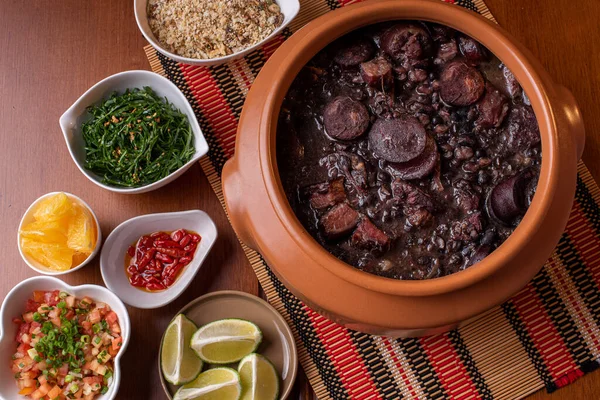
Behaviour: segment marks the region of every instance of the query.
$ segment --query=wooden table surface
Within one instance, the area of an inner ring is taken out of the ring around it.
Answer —
[[[33,200],[49,191],[67,191],[84,198],[96,212],[105,236],[122,221],[141,214],[199,208],[210,214],[219,228],[220,237],[202,269],[189,289],[178,299],[166,307],[150,311],[129,308],[133,330],[131,342],[123,361],[124,374],[118,399],[164,399],[157,370],[157,351],[162,333],[175,312],[192,299],[211,291],[226,289],[240,290],[255,294],[259,293],[258,283],[217,200],[199,166],[195,166],[174,183],[154,192],[132,196],[113,194],[93,185],[79,172],[69,156],[58,123],[59,116],[85,90],[102,78],[124,70],[150,68],[142,49],[146,42],[135,25],[132,0],[83,1],[79,0],[42,0],[28,1],[0,0],[0,190],[0,234],[4,239],[0,272],[0,299],[20,280],[36,275],[20,259],[16,243],[17,227],[22,214]],[[532,51],[556,80],[572,90],[582,109],[587,129],[587,143],[584,159],[596,179],[600,179],[600,103],[597,98],[600,91],[600,7],[597,0],[527,0],[488,0],[488,4],[499,23]],[[595,372],[550,396],[541,390],[531,399],[600,399],[600,372]],[[63,279],[71,284],[102,283],[97,259],[89,265]],[[305,379],[300,373],[294,398],[311,398]]]

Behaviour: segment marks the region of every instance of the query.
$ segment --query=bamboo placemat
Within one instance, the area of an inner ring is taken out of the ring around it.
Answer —
[[[469,324],[445,334],[430,337],[395,340],[390,338],[367,335],[346,329],[322,317],[293,296],[273,274],[259,254],[241,244],[270,302],[287,320],[295,334],[301,363],[318,397],[324,399],[518,399],[544,387],[551,393],[597,367],[600,353],[600,300],[598,296],[600,281],[600,191],[584,164],[580,163],[576,198],[567,227],[553,255],[529,285],[503,305],[496,307]],[[247,91],[264,63],[284,40],[309,21],[333,9],[351,4],[357,0],[301,0],[301,13],[283,34],[243,59],[224,65],[207,68],[179,64],[162,56],[148,45],[145,50],[153,70],[175,82],[191,103],[210,147],[209,154],[200,163],[220,201],[224,206],[220,177],[223,164],[233,154],[237,123]],[[455,4],[471,9],[495,21],[483,0],[458,0]]]

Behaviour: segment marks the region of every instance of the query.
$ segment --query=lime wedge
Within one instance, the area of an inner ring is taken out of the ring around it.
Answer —
[[[241,387],[239,375],[236,371],[230,368],[221,367],[208,370],[202,373],[193,381],[181,387],[176,393],[172,400],[236,400],[240,399],[241,391]]]
[[[267,358],[259,354],[253,353],[243,358],[240,362],[238,368],[242,386],[242,391],[241,400],[277,400],[279,392],[279,377],[275,368]]]
[[[193,334],[191,341],[191,348],[196,351],[199,357],[206,362],[213,364],[226,364],[238,361],[247,355],[254,352],[262,340],[262,333],[256,325],[249,321],[238,319],[225,319],[212,322],[202,327]]]
[[[202,360],[198,358],[196,354],[189,346],[190,341],[192,336],[197,329],[196,325],[183,314],[178,314],[168,326],[163,339],[161,355],[161,365],[164,377],[169,382],[175,385],[181,385],[193,381],[200,374],[203,364]]]

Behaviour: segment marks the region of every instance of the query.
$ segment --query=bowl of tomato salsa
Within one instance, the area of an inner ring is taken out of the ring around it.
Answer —
[[[0,359],[6,360],[0,363],[1,376],[0,381],[0,398],[13,399],[36,399],[79,398],[89,400],[107,400],[116,398],[121,377],[120,360],[126,349],[130,338],[130,322],[126,308],[116,295],[103,287],[94,285],[70,286],[56,278],[40,276],[28,279],[15,286],[7,295],[0,311]]]

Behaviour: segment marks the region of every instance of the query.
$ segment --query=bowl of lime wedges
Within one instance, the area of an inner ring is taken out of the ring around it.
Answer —
[[[161,343],[158,366],[164,391],[169,399],[180,400],[206,397],[227,400],[274,400],[287,398],[293,386],[297,370],[297,358],[295,342],[291,330],[281,315],[264,300],[246,293],[234,291],[220,291],[201,296],[181,309],[165,330]]]

